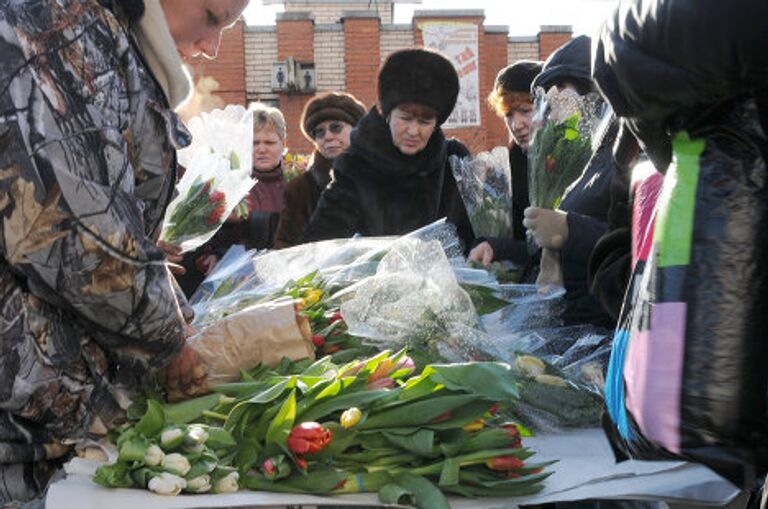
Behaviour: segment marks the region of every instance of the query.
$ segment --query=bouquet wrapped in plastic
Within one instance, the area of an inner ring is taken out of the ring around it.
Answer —
[[[196,248],[208,241],[247,194],[256,182],[251,176],[252,145],[253,131],[252,113],[238,105],[229,105],[226,109],[203,113],[190,121],[189,128],[194,138],[190,146],[178,152],[179,163],[186,169],[177,186],[177,195],[167,209],[160,239],[179,247],[186,252]]]
[[[449,162],[476,237],[511,237],[513,233],[512,222],[512,198],[511,175],[508,150],[504,147],[496,147],[492,151],[480,153],[473,157],[461,158],[452,155]]]
[[[531,128],[532,136],[528,152],[529,174],[529,196],[531,206],[557,210],[568,188],[582,173],[592,154],[591,136],[599,120],[599,113],[602,108],[602,101],[597,94],[578,95],[575,91],[568,89],[560,91],[553,86],[548,92],[539,87],[535,92],[534,111]],[[538,283],[562,286],[562,272],[558,253],[543,249]]]

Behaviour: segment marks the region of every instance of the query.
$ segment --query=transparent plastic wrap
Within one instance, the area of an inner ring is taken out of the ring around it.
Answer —
[[[573,90],[553,87],[546,91],[539,86],[534,93],[534,110],[531,125],[531,141],[528,151],[529,176],[528,181],[530,206],[548,209],[558,209],[564,195],[571,184],[579,178],[593,153],[592,136],[600,123],[601,117],[605,110],[604,103],[598,94],[592,93],[582,96]],[[563,275],[559,252],[545,248],[542,252],[537,285],[563,286]],[[539,248],[529,236],[529,248],[533,253]]]
[[[324,288],[331,293],[335,293],[365,278],[375,274],[380,261],[392,246],[407,239],[435,240],[440,245],[444,253],[453,260],[461,260],[463,248],[454,226],[441,220],[401,237],[362,237],[315,242],[277,251],[249,251],[235,255],[228,252],[191,298],[190,302],[195,312],[194,326],[201,327],[214,323],[222,317],[255,303],[274,297],[292,282],[315,271],[322,280]]]
[[[191,145],[177,152],[179,162],[186,170],[176,187],[177,195],[167,208],[160,239],[180,247],[185,252],[193,250],[208,241],[241,202],[256,182],[251,176],[253,125],[251,112],[238,105],[229,105],[225,109],[204,113],[190,120],[189,127],[193,137]]]
[[[478,318],[470,297],[459,285],[453,269],[439,242],[411,239],[401,239],[390,248],[379,264],[376,274],[348,288],[341,306],[342,313],[348,325],[350,333],[361,337],[381,348],[415,347],[410,341],[429,341],[443,336],[453,323],[476,326]]]
[[[511,174],[508,149],[504,147],[497,147],[489,152],[482,152],[474,156],[462,158],[454,155],[449,160],[458,189],[468,214],[472,228],[476,237],[509,237],[513,236],[512,219],[512,199]]]

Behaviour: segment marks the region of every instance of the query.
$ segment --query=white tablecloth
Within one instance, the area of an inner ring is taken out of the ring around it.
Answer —
[[[451,507],[458,509],[482,509],[513,508],[520,505],[579,500],[590,498],[661,500],[723,507],[740,493],[738,489],[705,467],[683,462],[651,462],[629,461],[616,464],[609,445],[600,429],[588,429],[557,435],[547,435],[526,439],[526,445],[538,452],[530,461],[560,460],[547,469],[555,472],[545,482],[545,489],[535,496],[500,499],[474,499],[451,498]],[[232,494],[206,495],[183,495],[175,497],[162,497],[143,490],[107,489],[93,483],[91,476],[96,467],[94,463],[75,459],[67,465],[68,476],[50,487],[46,505],[46,509],[137,509],[272,507],[307,505],[374,505],[378,503],[376,494],[332,497],[322,497],[245,491]]]

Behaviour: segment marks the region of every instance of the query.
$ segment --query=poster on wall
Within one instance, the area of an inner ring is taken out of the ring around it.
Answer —
[[[455,109],[444,125],[443,129],[459,128],[480,125],[479,76],[478,25],[466,23],[426,22],[421,25],[425,47],[439,51],[451,60],[458,74],[460,82],[460,89]]]

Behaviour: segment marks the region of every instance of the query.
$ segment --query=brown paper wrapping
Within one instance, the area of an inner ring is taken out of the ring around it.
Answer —
[[[311,331],[308,318],[298,314],[299,307],[291,298],[286,297],[274,301],[254,305],[227,317],[202,331],[188,340],[189,345],[198,353],[206,373],[206,386],[210,387],[239,380],[241,369],[250,369],[261,363],[275,367],[284,357],[294,360],[309,358],[314,360],[314,350],[311,340]]]

